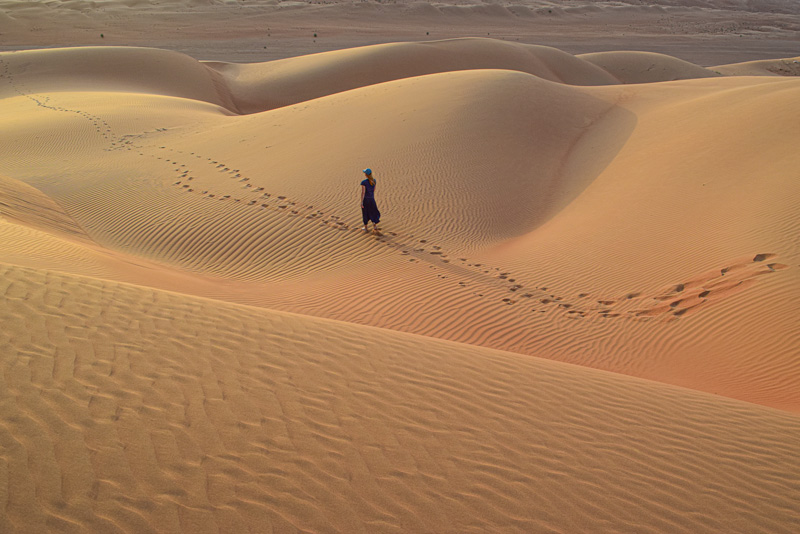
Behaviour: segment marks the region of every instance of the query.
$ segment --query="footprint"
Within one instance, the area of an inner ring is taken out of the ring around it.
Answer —
[[[776,257],[776,254],[766,253],[762,253],[764,254],[756,254],[752,261],[755,262],[759,262]]]
[[[721,275],[724,275],[732,271],[741,269],[747,266],[743,264],[738,264],[736,265],[731,265],[733,266],[726,267],[720,270]]]

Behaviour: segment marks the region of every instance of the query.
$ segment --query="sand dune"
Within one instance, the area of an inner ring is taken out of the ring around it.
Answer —
[[[698,529],[791,532],[797,517],[795,485],[800,425],[795,416],[725,398],[537,359],[381,330],[243,307],[116,283],[5,266],[1,283],[4,297],[2,345],[18,347],[16,358],[4,361],[2,379],[4,474],[3,530],[214,532],[224,530],[264,532],[297,530],[362,532],[491,530],[499,526],[511,531],[618,530],[692,532]]]
[[[208,69],[192,58],[176,52],[149,48],[125,47],[84,47],[41,50],[25,50],[9,54],[3,54],[0,68],[7,82],[0,89],[0,96],[29,95],[53,92],[108,91],[165,95],[208,102],[232,108],[227,88],[220,80],[215,71]]]
[[[718,75],[713,69],[706,69],[693,64],[667,55],[645,52],[633,52],[617,51],[615,52],[601,52],[578,55],[580,59],[596,65],[612,75],[622,83],[648,83],[686,79],[712,77]]]
[[[800,56],[797,57],[777,60],[768,60],[745,62],[714,67],[715,70],[725,75],[754,76],[800,76]]]
[[[259,64],[210,63],[209,65],[223,73],[242,113],[250,113],[290,105],[335,93],[390,81],[443,72],[483,69],[500,69],[520,71],[548,80],[577,85],[604,85],[618,82],[615,78],[593,64],[551,47],[518,44],[488,39],[471,38],[419,43],[395,43],[328,52]]]
[[[786,322],[795,309],[794,296],[778,304],[742,307],[745,288],[751,300],[767,302],[773,292],[795,292],[794,253],[787,245],[796,230],[790,169],[794,166],[796,79],[722,78],[618,86],[576,87],[520,72],[483,69],[416,76],[342,92],[265,112],[239,117],[206,102],[155,95],[100,92],[17,96],[19,114],[28,114],[34,104],[47,134],[62,140],[81,123],[84,148],[102,156],[89,165],[64,166],[60,147],[50,175],[42,167],[41,133],[29,121],[22,126],[28,137],[10,128],[7,163],[17,176],[56,200],[97,244],[123,254],[227,280],[218,287],[203,281],[194,293],[552,358],[796,410],[799,399],[787,376],[798,376],[792,361],[798,329]],[[361,236],[352,206],[357,170],[370,164],[387,185],[383,201],[390,210],[388,234],[377,246]],[[25,87],[25,74],[11,70],[13,87]],[[696,290],[669,292],[690,280]],[[751,260],[760,253],[776,259],[762,264]],[[764,148],[748,149],[756,132]],[[762,271],[776,280],[776,288],[761,280]],[[373,276],[368,295],[360,288]],[[720,273],[741,267],[735,277]],[[641,352],[659,357],[639,360]],[[588,324],[576,331],[575,320]]]
[[[663,54],[612,52],[573,56],[555,49],[480,39],[379,45],[256,64],[211,63],[159,49],[99,47],[0,53],[0,226],[2,386],[1,531],[238,531],[457,532],[490,530],[644,532],[750,531],[791,532],[798,519],[796,490],[800,365],[797,184],[800,80],[789,76],[793,59],[703,68]],[[384,236],[363,235],[358,208],[358,184],[365,166],[375,169]]]

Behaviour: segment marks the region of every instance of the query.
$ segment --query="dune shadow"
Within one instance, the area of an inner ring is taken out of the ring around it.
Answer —
[[[606,170],[623,148],[635,129],[638,122],[636,114],[614,103],[587,126],[570,144],[563,155],[561,166],[556,174],[543,181],[541,194],[549,196],[549,200],[524,229],[524,234],[533,231],[545,224],[573,202]]]

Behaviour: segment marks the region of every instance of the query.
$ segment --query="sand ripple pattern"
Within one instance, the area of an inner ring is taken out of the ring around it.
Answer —
[[[222,527],[255,532],[294,531],[371,532],[491,530],[499,525],[510,532],[625,530],[634,525],[638,532],[757,531],[792,532],[798,516],[800,422],[796,416],[711,395],[505,353],[328,321],[321,321],[89,279],[5,266],[2,270],[2,365],[0,399],[3,407],[0,487],[2,531],[215,532]],[[324,339],[325,351],[315,348]]]
[[[800,113],[796,78],[726,77],[662,55],[611,53],[576,58],[557,50],[479,39],[362,48],[259,65],[203,64],[185,55],[150,49],[89,48],[0,53],[0,478],[0,533],[59,532],[523,532],[796,532],[800,519],[800,322],[798,182]],[[376,236],[361,230],[357,198],[362,166],[376,168],[384,220]],[[775,63],[733,66],[731,72],[770,72]]]

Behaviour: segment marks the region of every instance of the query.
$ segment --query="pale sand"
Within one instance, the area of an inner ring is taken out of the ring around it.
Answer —
[[[798,181],[800,121],[799,57],[741,62],[705,68],[665,54],[627,51],[573,55],[557,49],[487,38],[376,45],[263,63],[202,62],[176,52],[151,48],[67,48],[0,53],[0,260],[2,373],[0,380],[0,532],[590,532],[793,532],[800,518],[800,370]],[[363,236],[357,199],[361,167],[375,168],[384,237]],[[0,29],[36,14],[47,24],[42,8],[19,4],[0,20]],[[417,4],[417,16],[433,20],[447,9]],[[475,17],[498,16],[500,6],[472,6]],[[575,5],[555,8],[562,19],[578,20]]]

